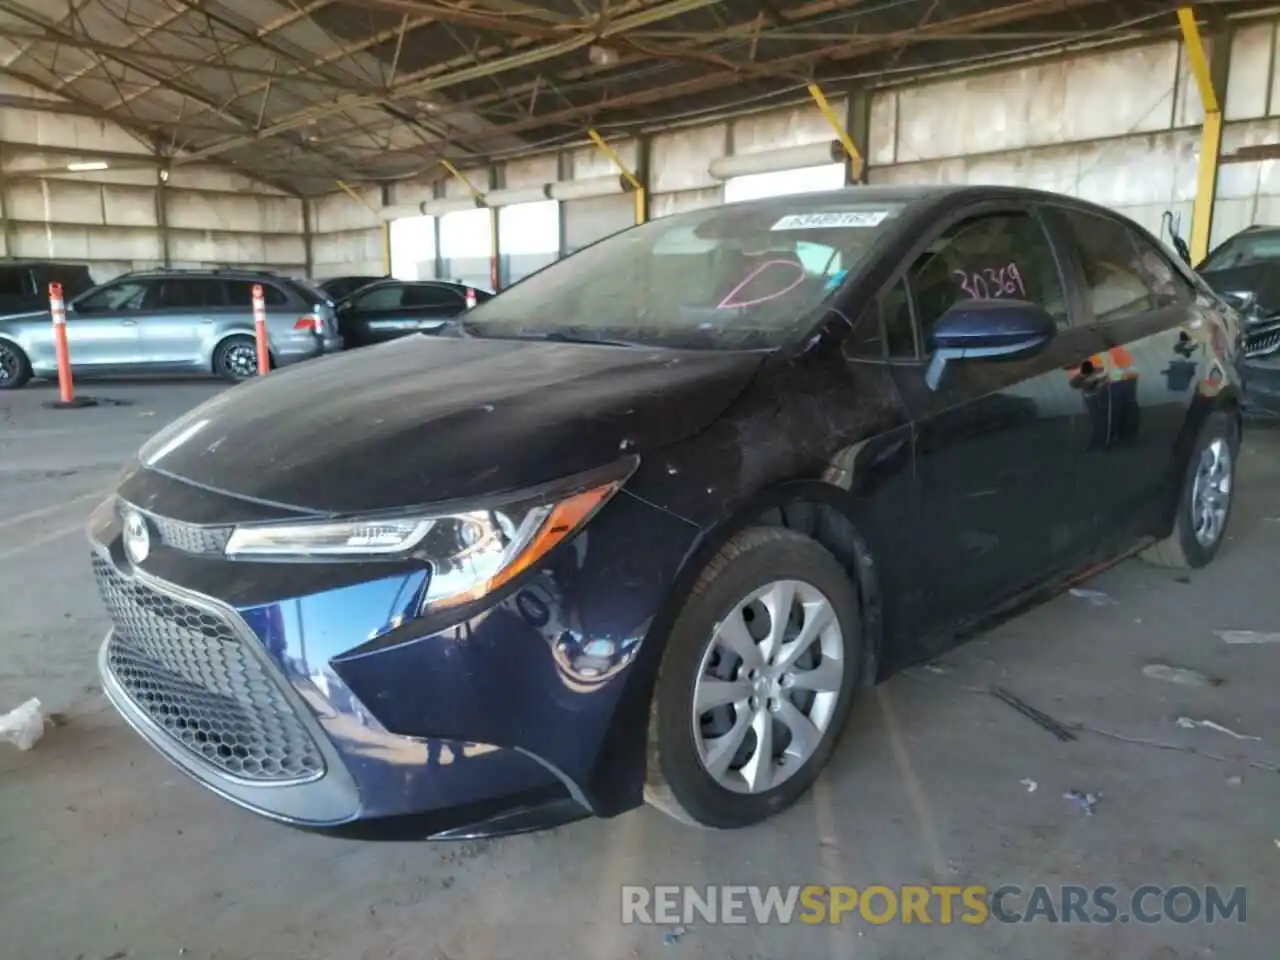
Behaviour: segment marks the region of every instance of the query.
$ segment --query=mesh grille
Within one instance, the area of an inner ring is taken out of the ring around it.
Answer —
[[[323,762],[315,742],[267,670],[225,619],[157,591],[146,584],[125,578],[108,562],[95,554],[93,564],[98,587],[116,627],[106,657],[109,670],[139,708],[183,745],[222,771],[246,780],[282,782],[313,778],[323,772]]]
[[[230,535],[231,527],[205,527],[159,517],[150,517],[159,533],[161,541],[166,545],[185,552],[196,554],[222,554]]]

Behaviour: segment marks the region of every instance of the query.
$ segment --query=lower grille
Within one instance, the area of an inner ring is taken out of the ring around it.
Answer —
[[[1260,357],[1280,349],[1280,328],[1278,328],[1249,335],[1246,340],[1245,349],[1246,358],[1252,358]]]
[[[110,562],[95,554],[93,564],[97,585],[116,628],[105,655],[108,669],[127,694],[151,720],[194,753],[224,773],[246,780],[278,783],[314,779],[325,769],[318,747],[271,674],[229,621],[214,613],[161,592],[140,581],[124,577]]]

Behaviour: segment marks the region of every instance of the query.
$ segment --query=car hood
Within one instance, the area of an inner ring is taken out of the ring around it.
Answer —
[[[1200,273],[1203,280],[1218,294],[1252,294],[1257,298],[1258,314],[1246,317],[1246,323],[1254,324],[1262,320],[1268,320],[1275,314],[1280,312],[1280,268],[1273,264],[1251,264],[1244,266],[1209,271]]]
[[[141,448],[141,466],[235,496],[323,513],[349,513],[417,505],[519,489],[606,465],[625,455],[644,452],[687,438],[715,420],[745,387],[764,356],[757,352],[684,351],[490,339],[414,337],[309,362],[222,393],[165,428]]]

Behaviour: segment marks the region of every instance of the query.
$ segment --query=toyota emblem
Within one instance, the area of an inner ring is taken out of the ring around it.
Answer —
[[[130,511],[123,517],[123,530],[125,550],[133,564],[140,564],[149,556],[150,544],[150,535],[147,524],[143,516],[135,511]]]

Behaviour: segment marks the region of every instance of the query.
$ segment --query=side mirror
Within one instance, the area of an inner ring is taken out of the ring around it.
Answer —
[[[963,300],[949,308],[937,322],[932,333],[933,358],[926,374],[926,382],[931,389],[937,389],[948,363],[959,360],[1010,358],[1028,355],[1042,349],[1053,339],[1057,331],[1053,318],[1040,306],[1025,300]]]

